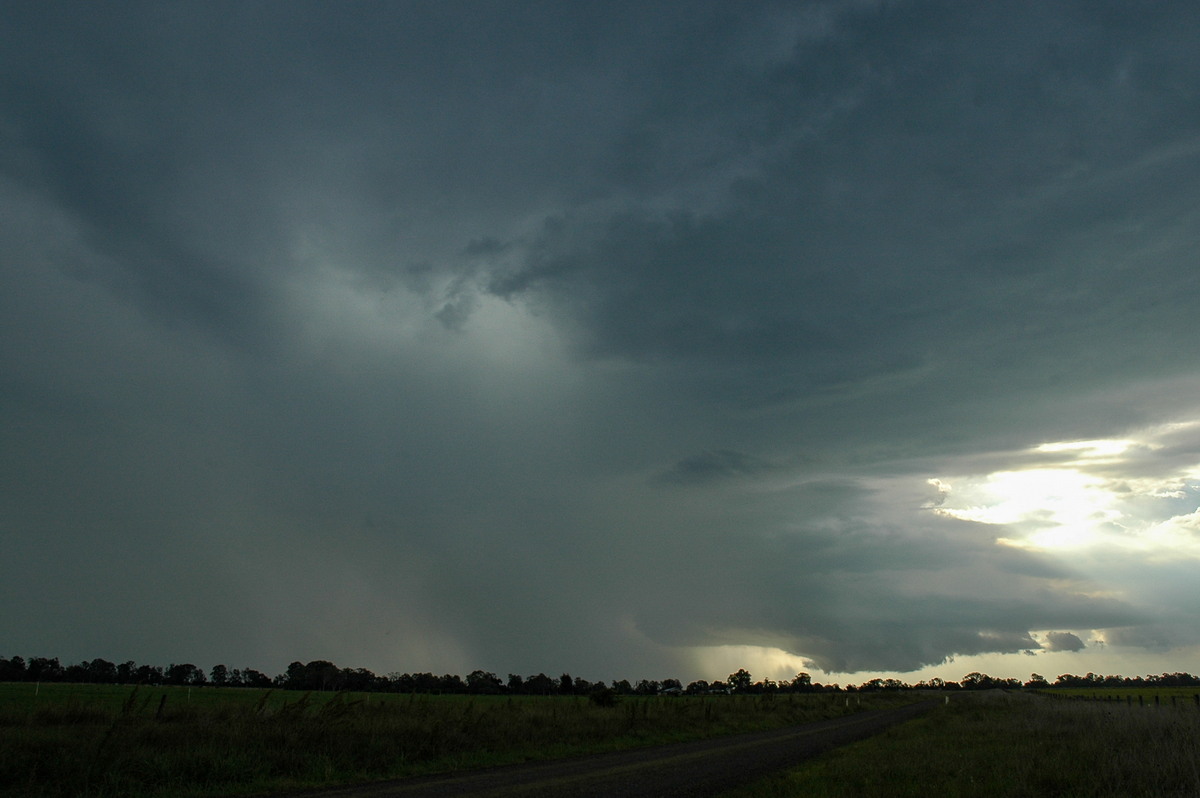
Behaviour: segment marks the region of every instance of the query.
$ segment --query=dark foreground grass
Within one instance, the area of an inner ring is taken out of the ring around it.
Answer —
[[[311,694],[211,688],[144,688],[16,684],[0,686],[0,795],[16,798],[61,798],[67,796],[121,796],[138,797],[230,795],[338,784],[656,744],[802,723],[916,700],[916,696],[870,696],[859,700],[837,695],[805,695],[624,698],[616,707],[600,707],[581,697],[436,696],[365,694]]]
[[[991,798],[1045,796],[1126,798],[1200,795],[1200,713],[1193,706],[1173,708],[1055,699],[1050,696],[994,694],[958,695],[929,715],[892,729],[879,736],[833,752],[802,767],[731,794],[728,798],[871,798],[986,796]]]

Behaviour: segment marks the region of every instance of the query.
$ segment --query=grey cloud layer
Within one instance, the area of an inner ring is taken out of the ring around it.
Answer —
[[[688,666],[688,646],[750,643],[783,647],[830,669],[909,669],[957,655],[1037,649],[1031,630],[1124,628],[1118,636],[1140,646],[1151,603],[1095,597],[1097,586],[1057,562],[994,545],[995,530],[931,515],[923,489],[935,459],[1113,433],[1194,410],[1160,386],[1192,378],[1200,158],[1195,11],[1189,4],[1019,4],[991,10],[941,3],[698,4],[681,13],[674,4],[149,4],[105,10],[51,3],[13,11],[0,67],[0,276],[4,502],[4,599],[19,608],[0,629],[25,654],[283,661],[318,656],[381,668],[554,670],[611,677]],[[1127,463],[1129,474],[1177,472],[1197,449],[1184,438]],[[95,598],[86,610],[60,596],[69,584]]]

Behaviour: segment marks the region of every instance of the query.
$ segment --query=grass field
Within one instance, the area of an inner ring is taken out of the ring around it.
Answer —
[[[1126,701],[1132,703],[1184,706],[1200,707],[1200,689],[1193,687],[1142,687],[1138,688],[1058,688],[1040,691],[1051,697],[1084,699],[1098,701]]]
[[[833,752],[798,769],[732,794],[728,798],[877,798],[986,796],[1004,798],[1035,796],[1145,798],[1168,796],[1200,796],[1200,713],[1191,702],[1160,706],[1073,700],[1030,694],[957,694],[931,714],[892,729],[879,736]]]
[[[916,694],[879,694],[856,697],[834,694],[626,698],[613,708],[599,707],[582,697],[434,696],[425,695],[304,693],[242,689],[167,687],[142,688],[23,683],[0,685],[0,794],[13,798],[80,796],[188,796],[227,795],[342,783],[600,751],[760,729],[833,717],[868,708],[893,706],[919,699]]]

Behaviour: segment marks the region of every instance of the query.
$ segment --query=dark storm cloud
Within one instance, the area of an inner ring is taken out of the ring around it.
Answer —
[[[1016,375],[1019,389],[1056,367],[1076,391],[1118,368],[1155,370],[1154,359],[1105,363],[1079,356],[1080,335],[1184,334],[1188,315],[1157,301],[1162,284],[1192,294],[1197,288],[1172,219],[1180,200],[1192,205],[1197,153],[1189,147],[1196,124],[1176,104],[1177,81],[1195,57],[1153,18],[1130,18],[1130,38],[1114,41],[1094,20],[1065,18],[1050,26],[1013,25],[995,12],[917,4],[848,19],[835,37],[797,52],[767,74],[724,72],[729,102],[668,103],[654,114],[655,164],[684,156],[671,142],[707,120],[746,117],[745,128],[714,131],[706,188],[721,187],[718,202],[671,181],[612,212],[603,205],[553,219],[529,241],[527,258],[488,287],[504,297],[540,290],[558,299],[572,321],[584,323],[590,347],[601,354],[713,360],[736,363],[787,362],[788,390],[925,367],[942,369],[949,379],[978,379],[978,368]],[[1163,38],[1169,46],[1146,53],[1137,42]],[[975,351],[953,351],[960,336],[968,336]],[[994,38],[980,44],[971,33],[994,28]],[[1173,257],[1148,257],[1148,248],[1169,248]]]
[[[1169,591],[1117,602],[1081,572],[1085,564],[1119,581],[1117,562],[1063,561],[995,543],[1007,530],[935,515],[940,457],[1011,466],[1068,461],[1065,454],[1024,451],[1040,442],[1099,437],[1186,417],[1196,364],[1193,348],[1200,142],[1194,7],[1187,4],[1012,4],[986,8],[947,3],[631,4],[357,3],[37,4],[10,11],[0,64],[0,396],[5,544],[3,638],[33,655],[237,659],[265,669],[310,656],[391,669],[567,670],[600,679],[689,667],[691,646],[775,645],[831,669],[914,668],[955,656],[1036,649],[1030,630],[1125,628],[1109,639],[1191,641],[1171,615],[1166,633],[1144,631]],[[1181,427],[1126,457],[1115,479],[1164,478],[1196,465],[1196,435]],[[67,584],[93,597],[85,608],[60,599]]]
[[[702,484],[712,481],[743,476],[752,476],[780,468],[762,459],[731,450],[709,450],[683,459],[661,476],[663,480],[670,482]]]
[[[1048,632],[1046,635],[1046,641],[1043,647],[1049,651],[1078,651],[1082,650],[1086,647],[1083,641],[1077,636],[1068,632]]]

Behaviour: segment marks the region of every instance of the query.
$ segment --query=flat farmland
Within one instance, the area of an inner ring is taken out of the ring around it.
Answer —
[[[926,697],[911,693],[672,697],[625,697],[614,707],[598,706],[584,697],[450,696],[368,693],[307,693],[237,688],[133,687],[23,683],[0,685],[0,793],[13,798],[73,796],[202,796],[259,794],[357,783],[636,748],[807,724],[912,703]]]
[[[1191,687],[1075,688],[1057,688],[1039,691],[1051,697],[1070,698],[1101,701],[1125,701],[1134,703],[1185,706],[1200,707],[1200,688]]]
[[[1160,798],[1164,796],[1200,796],[1200,711],[1189,701],[1185,702],[1136,703],[1076,700],[1029,692],[950,693],[949,702],[927,715],[730,794],[729,798],[938,798],[1058,796],[1120,798]]]

